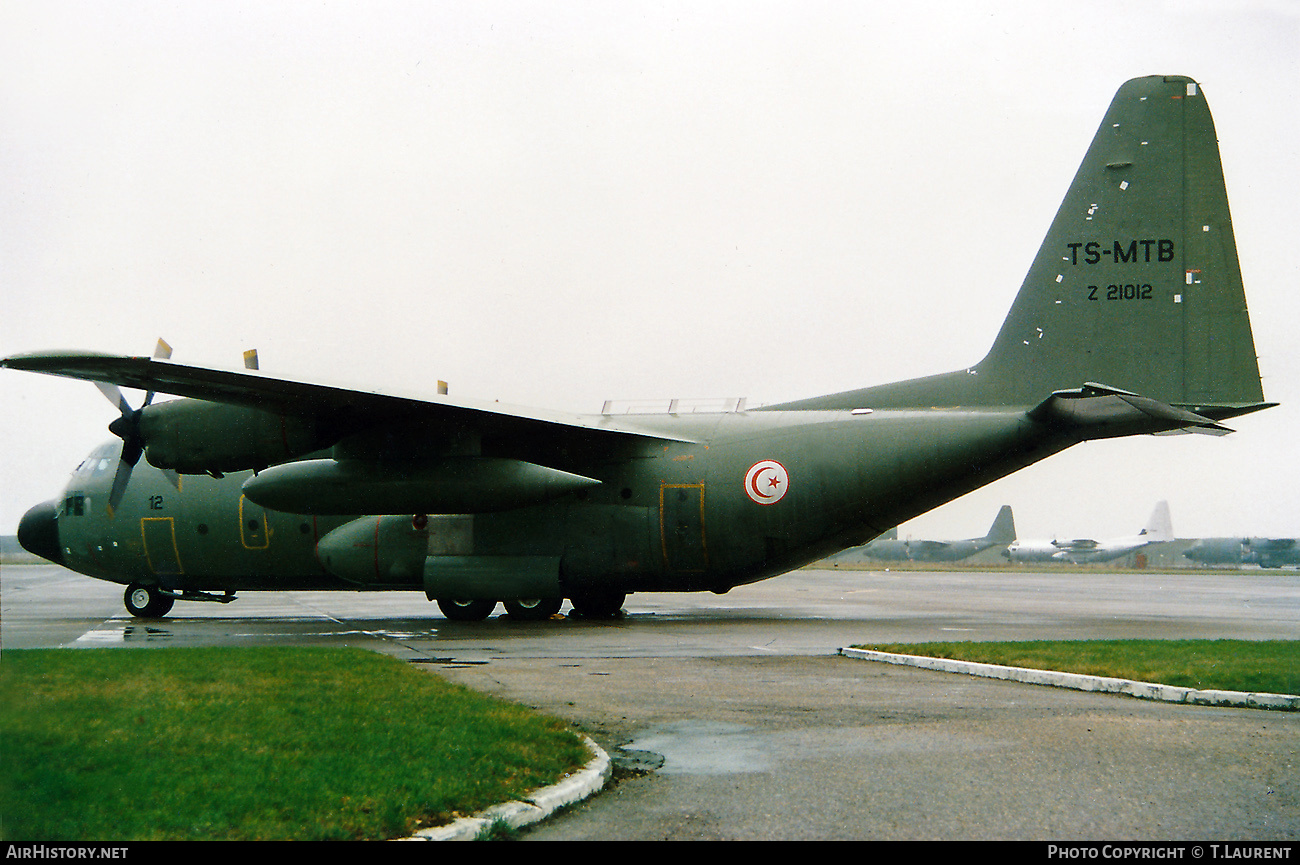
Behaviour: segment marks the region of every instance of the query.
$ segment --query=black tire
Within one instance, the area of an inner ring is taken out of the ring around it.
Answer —
[[[461,600],[446,598],[438,598],[437,603],[440,610],[446,618],[456,621],[483,621],[494,611],[497,602],[493,600]]]
[[[134,616],[140,618],[159,618],[166,615],[172,608],[174,603],[174,598],[163,594],[155,587],[138,584],[130,584],[124,594],[124,603],[128,611]]]
[[[626,593],[592,593],[576,596],[571,598],[574,610],[578,615],[584,618],[614,618],[619,616],[626,598]]]
[[[551,598],[519,599],[504,600],[503,605],[510,618],[523,621],[537,621],[546,620],[558,613],[563,603],[563,598],[555,597]]]

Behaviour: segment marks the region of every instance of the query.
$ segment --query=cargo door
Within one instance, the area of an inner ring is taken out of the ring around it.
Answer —
[[[662,484],[660,495],[660,514],[661,542],[665,564],[668,570],[681,572],[702,571],[707,568],[708,562],[703,513],[704,484]]]
[[[175,577],[183,574],[176,542],[174,518],[170,517],[141,518],[141,531],[146,558],[151,571],[160,577]],[[163,584],[168,585],[170,581],[163,580]]]

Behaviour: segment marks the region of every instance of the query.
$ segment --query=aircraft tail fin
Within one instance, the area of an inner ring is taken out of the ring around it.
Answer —
[[[1174,540],[1170,511],[1167,501],[1158,502],[1141,534],[1145,538],[1153,543],[1170,541]]]
[[[996,545],[1009,545],[1017,540],[1012,510],[1009,505],[1003,505],[999,511],[989,531],[984,540]]]
[[[1200,85],[1186,76],[1154,76],[1130,80],[1118,90],[990,351],[977,365],[950,373],[774,406],[779,409],[1035,406],[1053,393],[1103,381],[1107,387],[1215,421],[1265,407],[1213,122]]]

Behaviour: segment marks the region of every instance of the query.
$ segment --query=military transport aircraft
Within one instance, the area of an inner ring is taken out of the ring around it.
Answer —
[[[1228,537],[1224,538],[1206,538],[1199,540],[1184,552],[1184,556],[1194,561],[1208,565],[1231,565],[1254,564],[1264,568],[1279,568],[1285,565],[1300,565],[1300,540],[1293,538]]]
[[[898,539],[896,529],[868,544],[831,557],[830,561],[850,561],[866,558],[887,561],[948,562],[959,561],[996,546],[1006,547],[1016,541],[1016,534],[1011,506],[1003,505],[987,534],[979,538],[949,541],[917,539]]]
[[[138,617],[162,616],[176,599],[225,601],[244,590],[332,589],[421,590],[451,619],[482,619],[501,601],[513,618],[549,618],[567,597],[580,615],[616,614],[628,592],[726,590],[775,576],[873,538],[886,529],[1085,440],[1181,430],[1226,433],[1219,421],[1265,408],[1213,123],[1200,86],[1188,77],[1136,78],[1119,88],[989,353],[978,364],[948,373],[763,407],[712,414],[571,415],[430,394],[416,396],[340,388],[246,371],[223,371],[150,358],[63,351],[8,357],[3,366],[103,383],[122,412],[109,428],[120,439],[97,450],[75,470],[61,498],[31,508],[20,523],[25,548],[81,573],[126,585],[125,606]],[[148,391],[141,409],[125,403],[115,385]],[[156,391],[185,398],[153,404]],[[150,466],[130,474],[142,453]]]
[[[1100,541],[1093,539],[1063,539],[1018,541],[1008,546],[1003,555],[1014,562],[1034,562],[1053,561],[1080,564],[1112,561],[1154,543],[1173,541],[1173,534],[1169,510],[1167,502],[1161,500],[1155,507],[1145,527],[1133,536]]]

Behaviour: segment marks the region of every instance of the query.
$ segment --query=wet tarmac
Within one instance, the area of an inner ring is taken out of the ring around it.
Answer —
[[[0,638],[5,646],[357,645],[402,657],[432,672],[569,719],[602,744],[623,767],[609,791],[521,835],[524,840],[792,839],[1300,840],[1300,713],[1171,705],[868,663],[835,656],[836,648],[853,643],[955,639],[1286,638],[1300,637],[1300,574],[1293,572],[1134,574],[802,571],[724,595],[637,595],[619,621],[448,623],[421,594],[251,593],[228,605],[180,603],[166,619],[141,623],[122,610],[121,589],[50,566],[0,566]]]

